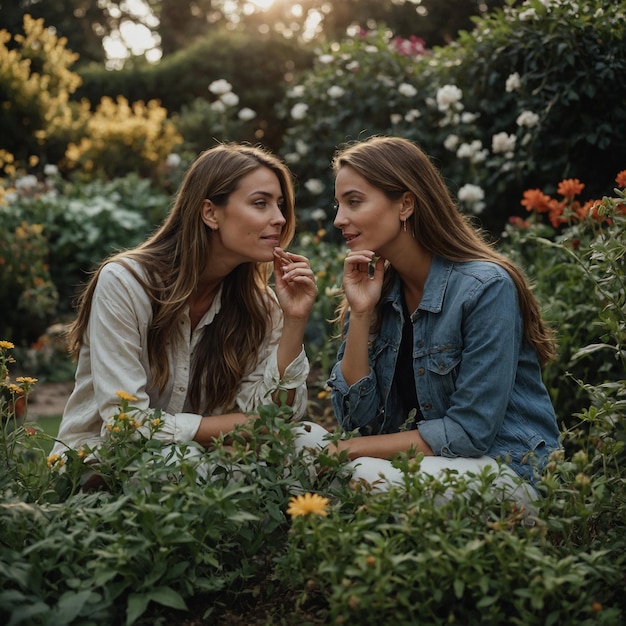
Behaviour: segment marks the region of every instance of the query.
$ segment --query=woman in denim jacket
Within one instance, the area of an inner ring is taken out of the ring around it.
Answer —
[[[399,472],[385,460],[404,450],[425,454],[421,470],[434,475],[448,467],[463,473],[477,473],[502,461],[506,484],[531,485],[551,452],[559,446],[559,433],[554,412],[541,376],[541,366],[555,354],[553,335],[542,321],[538,305],[522,272],[509,260],[495,251],[457,209],[437,171],[419,147],[401,138],[375,137],[338,152],[333,163],[336,177],[336,227],[340,228],[349,249],[344,266],[344,300],[338,312],[344,339],[329,380],[336,417],[345,431],[358,431],[362,436],[341,440],[337,447],[352,459],[359,475],[375,482],[381,472],[389,481],[399,480]],[[515,474],[528,482],[514,480]]]

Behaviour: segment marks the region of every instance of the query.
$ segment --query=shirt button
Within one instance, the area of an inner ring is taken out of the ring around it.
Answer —
[[[424,374],[425,373],[425,369],[422,367],[421,366],[418,370],[418,375],[420,375],[420,376]]]
[[[182,392],[184,392],[185,391],[185,387],[181,386],[180,388],[179,386],[179,391]]]
[[[423,405],[423,409],[427,411],[431,409],[431,405],[430,403],[426,403]]]
[[[423,341],[419,341],[418,343],[418,347],[422,347],[424,346],[424,342]]]

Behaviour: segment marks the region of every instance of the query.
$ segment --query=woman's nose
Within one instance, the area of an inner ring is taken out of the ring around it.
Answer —
[[[286,223],[286,219],[283,213],[278,205],[276,205],[272,215],[272,223],[275,224],[280,224],[282,225]]]

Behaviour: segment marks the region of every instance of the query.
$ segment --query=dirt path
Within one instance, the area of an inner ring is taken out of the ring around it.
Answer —
[[[29,398],[28,407],[28,419],[32,420],[49,417],[55,417],[60,416],[63,412],[68,398],[73,388],[74,381],[65,381],[63,382],[44,382],[36,385]]]

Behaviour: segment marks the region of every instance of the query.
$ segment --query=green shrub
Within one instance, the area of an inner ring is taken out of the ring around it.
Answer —
[[[539,186],[551,192],[555,181],[568,177],[587,177],[590,192],[597,196],[610,193],[612,180],[606,174],[621,169],[626,153],[626,122],[624,81],[620,79],[626,69],[626,39],[622,25],[626,9],[625,1],[593,0],[553,2],[528,1],[476,20],[474,31],[460,34],[458,41],[425,54],[404,56],[393,47],[389,34],[383,31],[359,36],[325,47],[311,70],[299,76],[300,84],[290,90],[281,110],[291,119],[282,153],[300,177],[299,207],[310,210],[332,206],[333,184],[328,165],[336,146],[375,134],[398,134],[415,141],[433,157],[463,209],[480,217],[486,227],[498,234],[525,188]]]
[[[133,175],[111,181],[98,180],[87,184],[70,184],[50,179],[45,185],[31,176],[18,179],[19,188],[0,204],[0,214],[6,229],[12,231],[24,222],[43,225],[40,236],[47,250],[46,269],[59,298],[58,309],[47,312],[56,314],[56,319],[71,312],[73,300],[95,266],[114,252],[136,246],[163,220],[168,211],[170,198],[154,188],[149,180]],[[2,307],[11,307],[15,301],[16,294],[2,291]],[[13,272],[6,278],[7,286],[25,278]],[[36,271],[38,265],[33,262],[32,270]],[[37,309],[33,308],[31,315],[37,315]]]

